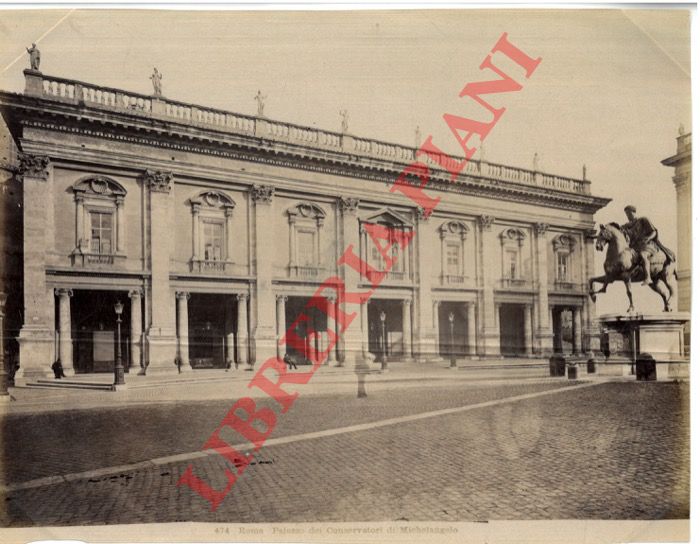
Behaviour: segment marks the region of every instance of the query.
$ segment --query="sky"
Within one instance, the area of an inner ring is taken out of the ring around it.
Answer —
[[[265,113],[269,118],[340,131],[340,109],[349,110],[349,133],[414,146],[416,126],[445,150],[461,154],[442,118],[444,113],[465,114],[463,99],[457,96],[466,83],[486,79],[478,66],[503,32],[527,54],[544,59],[522,91],[502,100],[507,111],[485,141],[484,159],[529,169],[537,152],[541,171],[580,178],[585,163],[594,194],[614,200],[596,215],[596,222],[624,221],[623,206],[633,204],[654,222],[665,244],[676,249],[675,193],[670,169],[659,162],[675,153],[679,125],[691,132],[690,47],[689,11],[678,9],[648,10],[437,10],[300,12],[96,10],[57,10],[4,11],[0,20],[0,89],[21,92],[24,87],[23,69],[29,67],[25,47],[36,41],[42,54],[41,70],[46,74],[152,94],[150,76],[155,66],[163,75],[163,94],[168,98],[254,115],[258,88],[267,96]],[[619,283],[598,299],[599,314],[626,310],[624,286]],[[638,284],[634,289],[638,311],[660,311],[660,298]],[[602,255],[597,255],[597,269],[602,273]]]

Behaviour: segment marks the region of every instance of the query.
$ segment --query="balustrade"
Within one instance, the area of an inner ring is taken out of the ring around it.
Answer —
[[[78,104],[82,102],[91,106],[127,110],[149,116],[155,115],[184,122],[213,127],[231,132],[249,135],[259,134],[268,139],[304,145],[337,149],[342,149],[342,136],[338,133],[229,112],[212,108],[202,107],[174,101],[161,97],[152,97],[60,78],[34,74],[26,77],[41,77],[42,96]],[[571,193],[590,194],[590,182],[482,161],[468,161],[463,173],[495,180],[540,187]],[[352,137],[351,150],[354,154],[408,164],[416,159],[416,148],[364,138]],[[678,138],[679,150],[690,147],[690,134]],[[439,162],[444,161],[445,157],[436,156],[431,158]],[[454,156],[454,160],[461,161],[462,157]]]

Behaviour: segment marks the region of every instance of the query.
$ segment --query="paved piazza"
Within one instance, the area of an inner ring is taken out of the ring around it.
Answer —
[[[262,448],[216,513],[210,512],[206,502],[187,488],[174,485],[190,461],[73,480],[51,485],[8,491],[5,526],[99,524],[188,521],[249,522],[373,521],[448,521],[498,519],[660,519],[689,517],[689,437],[688,384],[608,382],[510,402],[511,397],[569,387],[572,381],[529,381],[519,385],[487,384],[459,384],[378,391],[363,400],[344,394],[300,398],[290,413],[280,416],[274,438],[503,399],[500,403],[446,415]],[[230,401],[117,408],[9,416],[4,420],[6,486],[52,475],[74,473],[198,450],[230,406]],[[225,462],[217,455],[194,460],[196,474],[222,488]]]

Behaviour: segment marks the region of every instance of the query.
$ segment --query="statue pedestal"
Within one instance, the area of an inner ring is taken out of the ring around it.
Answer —
[[[628,375],[632,364],[636,363],[642,354],[648,354],[655,360],[656,380],[670,380],[687,379],[689,375],[689,358],[685,357],[684,334],[684,325],[691,320],[688,312],[669,312],[656,314],[612,314],[604,315],[599,318],[603,328],[605,341],[604,352],[609,351],[609,355],[604,362],[599,365],[599,373],[603,375]]]

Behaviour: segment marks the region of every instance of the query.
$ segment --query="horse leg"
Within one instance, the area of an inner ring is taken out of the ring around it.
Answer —
[[[601,276],[595,277],[589,279],[589,296],[594,303],[596,300],[596,294],[601,293],[605,293],[609,282],[606,274]],[[602,283],[601,289],[595,291],[593,287],[593,283]]]
[[[659,294],[663,300],[664,304],[664,312],[669,311],[669,302],[670,298],[667,292],[662,287],[662,276],[657,276],[654,280],[649,286],[652,290]]]
[[[675,296],[675,289],[673,285],[673,281],[671,280],[670,276],[673,272],[672,268],[667,266],[664,271],[660,278],[668,290],[669,294],[666,300],[665,309],[664,311],[671,311],[671,302]]]
[[[624,281],[627,295],[629,300],[630,305],[629,306],[626,313],[630,313],[634,312],[633,298],[632,294],[631,285],[631,280],[628,276]]]

